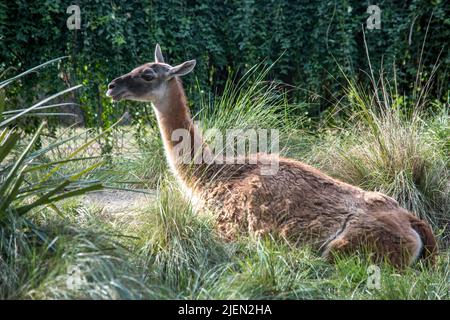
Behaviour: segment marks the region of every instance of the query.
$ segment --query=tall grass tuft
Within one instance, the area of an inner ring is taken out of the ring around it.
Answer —
[[[157,199],[141,217],[142,222],[137,233],[140,239],[139,244],[145,267],[148,271],[147,277],[166,290],[166,296],[174,298],[178,298],[182,296],[196,296],[202,288],[205,276],[217,266],[230,258],[230,252],[220,241],[214,230],[214,224],[212,216],[206,213],[200,216],[195,213],[189,201],[185,200],[172,179],[165,179],[158,187]]]
[[[390,90],[385,78],[377,82],[373,81],[375,90],[368,92],[349,80],[346,99],[347,105],[337,106],[350,114],[346,123],[337,127],[324,129],[322,136],[307,158],[312,163],[317,165],[330,174],[342,180],[365,189],[382,192],[398,200],[400,204],[431,223],[437,231],[445,229],[450,220],[450,179],[448,145],[449,116],[445,106],[441,108],[439,117],[432,117],[424,111],[431,105],[422,95],[423,102],[406,101]],[[449,233],[448,228],[445,232],[447,238]]]
[[[237,80],[231,75],[227,80],[222,94],[211,99],[204,98],[201,102],[200,111],[194,116],[194,120],[199,120],[202,128],[213,128],[221,130],[237,128],[242,129],[256,129],[260,128],[269,129],[278,129],[282,132],[288,132],[301,119],[292,117],[293,113],[303,105],[299,104],[293,104],[288,102],[286,91],[280,88],[280,83],[266,80],[273,65],[257,64],[248,70],[241,79]]]

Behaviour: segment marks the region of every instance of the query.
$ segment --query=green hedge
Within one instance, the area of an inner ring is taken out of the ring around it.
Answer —
[[[362,30],[368,15],[366,1],[325,1],[253,0],[157,1],[107,1],[10,0],[0,3],[0,69],[16,68],[16,72],[6,71],[10,75],[58,56],[69,55],[69,59],[57,68],[47,68],[45,72],[29,77],[8,92],[7,108],[15,106],[24,99],[28,102],[35,101],[35,90],[24,90],[31,86],[39,88],[42,94],[48,94],[72,84],[83,83],[85,87],[75,99],[80,99],[87,125],[108,126],[123,110],[116,110],[104,95],[107,83],[115,77],[146,61],[152,60],[154,46],[158,41],[172,64],[195,58],[198,62],[194,76],[186,77],[185,83],[192,102],[198,101],[198,94],[219,93],[230,72],[241,74],[249,67],[265,59],[269,63],[279,59],[271,74],[272,78],[282,81],[297,88],[291,95],[294,100],[309,102],[311,114],[317,115],[329,106],[330,98],[341,95],[343,78],[338,65],[347,73],[362,80],[367,78],[361,70],[368,70]],[[381,30],[365,30],[372,63],[378,69],[382,61],[387,72],[391,72],[394,62],[401,92],[410,92],[415,80],[420,53],[428,22],[433,12],[423,57],[424,71],[421,77],[426,78],[442,49],[440,60],[442,64],[431,92],[435,98],[445,99],[448,92],[448,69],[450,58],[447,42],[450,37],[450,10],[448,1],[381,1],[377,3],[381,9]],[[81,9],[81,30],[71,31],[66,28],[67,8],[71,4],[78,4]],[[131,109],[138,113],[139,107],[130,103]]]

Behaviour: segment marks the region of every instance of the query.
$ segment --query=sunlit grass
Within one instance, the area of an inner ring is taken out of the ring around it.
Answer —
[[[72,218],[63,224],[49,211],[41,212],[41,224],[47,233],[54,236],[56,251],[47,252],[45,248],[34,248],[27,242],[20,242],[21,254],[13,264],[10,260],[7,268],[3,267],[2,275],[7,277],[8,290],[3,282],[3,298],[65,298],[141,299],[357,299],[449,299],[449,252],[441,253],[435,266],[431,268],[419,264],[400,272],[387,265],[380,265],[380,288],[372,288],[368,283],[370,262],[357,257],[338,258],[335,264],[330,264],[307,248],[296,248],[280,240],[244,237],[234,242],[223,241],[215,232],[213,218],[207,214],[198,215],[192,209],[190,204],[179,192],[176,186],[168,180],[159,186],[156,201],[149,201],[133,218],[133,223],[117,223],[110,218],[102,220],[94,209],[73,201],[64,208]]]

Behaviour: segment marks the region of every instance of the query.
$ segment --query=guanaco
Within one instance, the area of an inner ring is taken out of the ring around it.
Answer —
[[[277,173],[270,175],[261,174],[262,160],[275,155],[263,154],[252,155],[260,159],[254,163],[238,164],[187,164],[180,160],[177,146],[181,141],[173,138],[174,132],[181,129],[188,132],[192,148],[195,142],[205,143],[200,132],[193,123],[179,77],[186,75],[194,69],[196,61],[192,59],[174,67],[165,63],[160,47],[156,44],[154,62],[146,63],[115,79],[109,84],[107,93],[114,101],[127,100],[151,102],[157,119],[169,166],[185,191],[196,198],[201,207],[216,213],[219,233],[230,240],[243,233],[261,236],[269,234],[278,235],[297,245],[309,245],[320,252],[323,256],[332,260],[336,253],[349,254],[369,251],[375,261],[386,260],[398,268],[409,265],[421,257],[432,262],[437,251],[436,241],[430,226],[403,208],[393,199],[381,193],[366,191],[333,178],[306,164],[296,160],[279,157]]]

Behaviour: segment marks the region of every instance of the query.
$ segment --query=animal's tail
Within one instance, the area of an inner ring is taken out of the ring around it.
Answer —
[[[432,264],[435,262],[435,257],[438,251],[438,247],[436,239],[429,225],[412,214],[408,214],[408,218],[411,225],[411,228],[415,230],[419,235],[422,241],[423,246],[420,254],[418,259],[422,259]]]

